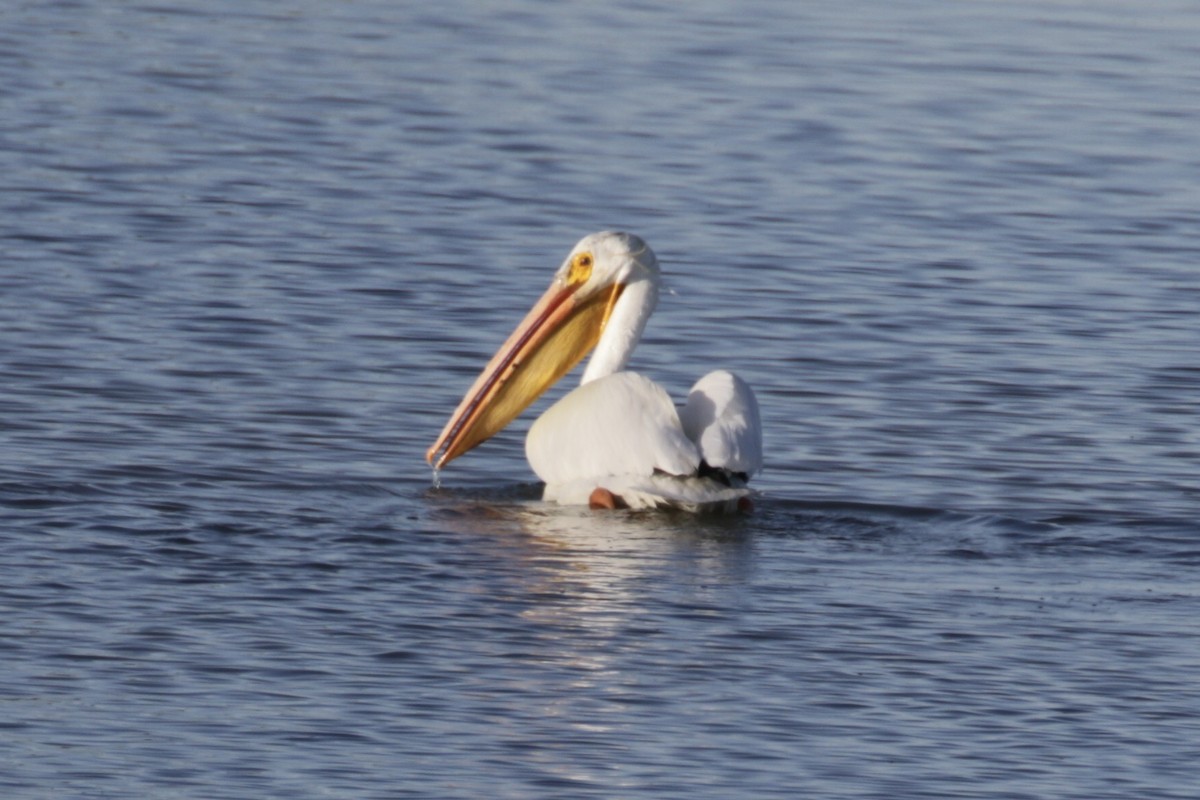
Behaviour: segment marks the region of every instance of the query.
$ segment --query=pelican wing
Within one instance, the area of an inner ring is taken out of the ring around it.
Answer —
[[[686,436],[677,411],[666,392],[652,381],[636,373],[619,372],[586,383],[566,395],[548,410],[531,426],[526,442],[526,455],[535,473],[549,485],[610,476],[648,476],[657,471],[671,475],[692,475],[698,468],[701,456],[695,444]]]
[[[753,392],[748,385],[733,373],[723,370],[717,370],[706,375],[694,385],[680,415],[684,431],[690,440],[696,443],[704,460],[709,466],[735,473],[743,473],[746,478],[762,470],[762,432],[757,401]]]

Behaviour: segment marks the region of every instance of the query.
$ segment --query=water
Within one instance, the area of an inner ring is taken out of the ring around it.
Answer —
[[[1200,790],[1198,434],[1200,266],[1200,14],[1191,3],[630,3],[442,3],[415,10],[398,3],[22,3],[0,12],[0,697],[0,791],[13,798],[476,797],[1193,798]],[[581,234],[608,227],[633,229],[656,247],[671,286],[634,361],[677,395],[708,368],[732,366],[757,389],[766,426],[768,468],[755,514],[735,519],[591,512],[541,505],[521,445],[531,415],[433,480],[421,457],[465,387]]]

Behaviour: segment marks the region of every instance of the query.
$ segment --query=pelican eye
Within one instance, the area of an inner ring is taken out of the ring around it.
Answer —
[[[571,261],[568,274],[568,283],[572,286],[577,286],[586,282],[590,277],[592,271],[594,260],[592,254],[588,252],[583,252],[574,256]]]

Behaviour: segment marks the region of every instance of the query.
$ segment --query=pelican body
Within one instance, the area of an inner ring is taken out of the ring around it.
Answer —
[[[565,504],[588,504],[594,507],[667,508],[726,511],[749,508],[747,480],[762,468],[762,438],[757,401],[751,389],[737,376],[723,369],[709,373],[693,386],[682,409],[678,411],[664,389],[649,379],[624,370],[657,303],[660,275],[657,257],[641,238],[631,234],[607,231],[586,236],[576,244],[555,275],[549,287],[479,375],[427,453],[427,460],[438,469],[498,432],[594,349],[579,386],[550,407],[529,429],[525,451],[532,469],[545,484],[544,499]]]

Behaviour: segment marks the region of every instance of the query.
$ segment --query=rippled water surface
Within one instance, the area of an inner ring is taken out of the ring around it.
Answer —
[[[657,3],[84,3],[10,3],[0,31],[0,792],[12,798],[480,797],[1193,798],[1200,794],[1200,424],[1200,12],[1193,3]],[[732,366],[759,392],[769,463],[755,513],[730,520],[547,507],[522,456],[527,417],[432,480],[422,456],[459,396],[580,235],[610,226],[637,231],[658,250],[670,287],[633,362],[678,396],[705,370]]]

